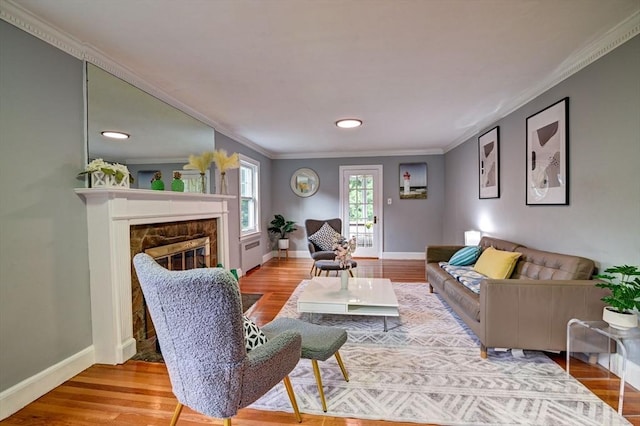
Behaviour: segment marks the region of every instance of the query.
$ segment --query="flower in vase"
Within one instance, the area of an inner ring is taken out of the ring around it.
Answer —
[[[210,151],[206,151],[199,155],[189,155],[189,163],[183,166],[183,169],[190,170],[198,170],[201,174],[205,174],[214,159],[214,152]]]
[[[336,256],[334,261],[338,262],[341,268],[350,268],[351,266],[350,261],[353,253],[355,253],[357,245],[355,236],[348,240],[342,236],[338,236],[334,241],[332,248]]]
[[[85,167],[84,171],[80,172],[79,175],[90,174],[97,172],[101,172],[107,175],[114,176],[118,183],[122,182],[125,176],[129,176],[129,181],[133,183],[134,179],[130,173],[126,165],[124,165],[117,163],[109,163],[105,161],[101,158],[97,158],[92,161]]]
[[[239,167],[239,158],[237,152],[230,155],[227,154],[226,150],[220,149],[213,152],[213,160],[217,168],[221,174],[227,173],[225,172],[230,169],[234,169]]]

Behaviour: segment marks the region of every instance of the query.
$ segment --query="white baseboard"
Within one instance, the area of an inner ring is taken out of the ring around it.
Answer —
[[[403,260],[425,260],[426,256],[424,252],[383,252],[382,259]]]
[[[3,420],[64,382],[93,365],[95,357],[93,345],[85,349],[58,363],[28,378],[6,390],[0,393],[0,420]]]

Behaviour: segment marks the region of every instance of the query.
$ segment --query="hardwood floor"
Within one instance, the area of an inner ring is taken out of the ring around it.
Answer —
[[[123,365],[94,365],[1,422],[0,425],[35,425],[66,426],[107,424],[120,425],[169,425],[176,403],[164,364],[138,361],[129,361]],[[274,318],[301,280],[309,277],[311,261],[307,259],[274,259],[240,279],[242,293],[262,293],[263,297],[248,311],[249,315],[259,324],[264,324]],[[425,282],[424,261],[380,260],[358,259],[358,276],[386,277],[396,282]],[[617,409],[617,395],[619,380],[602,368],[583,363],[576,363],[575,368],[572,360],[572,373],[587,387],[611,406]],[[233,420],[234,426],[285,425],[298,424],[291,413],[267,412],[243,408]],[[404,423],[340,418],[329,416],[316,416],[303,413],[303,426],[356,426],[413,425],[416,423]],[[627,385],[624,409],[625,416],[633,425],[640,426],[640,392]],[[222,420],[208,418],[185,408],[178,422],[180,426],[201,424],[222,425]],[[549,355],[559,364],[564,367],[564,355]]]

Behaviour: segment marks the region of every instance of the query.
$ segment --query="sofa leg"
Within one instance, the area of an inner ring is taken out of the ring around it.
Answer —
[[[483,344],[481,344],[480,349],[480,355],[482,359],[487,359],[487,347]]]
[[[429,289],[429,293],[434,293],[434,291],[433,287],[429,284],[428,283]]]

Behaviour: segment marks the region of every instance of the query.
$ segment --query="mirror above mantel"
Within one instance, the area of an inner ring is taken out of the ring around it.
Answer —
[[[213,128],[91,63],[87,63],[87,137],[89,159],[100,158],[113,162],[118,162],[129,166],[167,164],[172,163],[180,165],[186,163],[190,154],[199,154],[204,151],[213,150],[215,145],[215,133]],[[109,139],[102,135],[102,131],[121,131],[131,136],[125,140]]]

